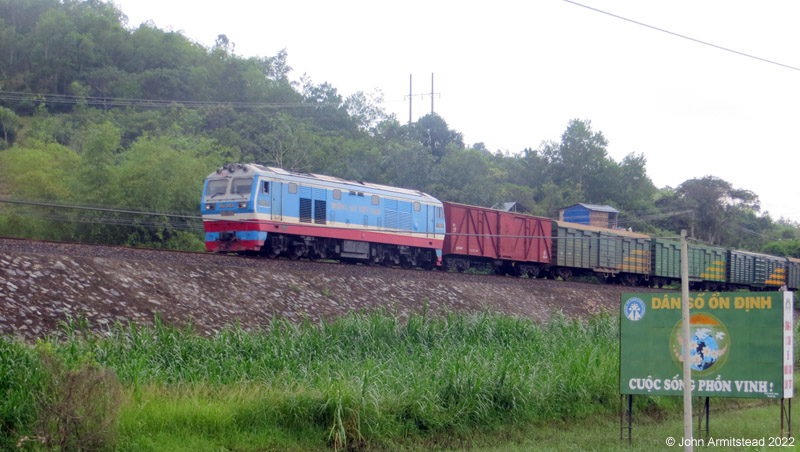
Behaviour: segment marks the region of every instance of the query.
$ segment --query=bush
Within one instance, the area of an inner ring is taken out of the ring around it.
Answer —
[[[46,351],[40,354],[42,364],[48,374],[46,387],[39,400],[38,440],[47,447],[54,448],[62,452],[73,451],[95,451],[111,449],[115,446],[117,437],[117,424],[122,396],[122,389],[115,372],[110,369],[102,368],[93,362],[84,362],[78,369],[70,370],[55,356]]]

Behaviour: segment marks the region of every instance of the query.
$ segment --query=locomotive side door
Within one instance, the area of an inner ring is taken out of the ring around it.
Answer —
[[[435,228],[436,224],[435,211],[436,207],[432,205],[427,205],[426,208],[427,216],[427,220],[426,237],[430,238],[435,237]]]
[[[277,182],[271,182],[271,207],[272,205],[271,214],[271,219],[279,221],[282,220],[282,201],[283,183]]]

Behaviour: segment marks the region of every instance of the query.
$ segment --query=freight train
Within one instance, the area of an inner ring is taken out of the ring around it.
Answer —
[[[211,173],[205,181],[202,202],[206,247],[211,252],[260,254],[272,257],[331,259],[364,263],[463,271],[473,267],[489,267],[499,274],[568,279],[574,276],[595,276],[624,285],[661,287],[680,281],[680,242],[653,238],[645,234],[594,227],[533,216],[441,201],[419,191],[252,164],[230,164]],[[784,287],[796,291],[800,285],[800,259],[778,257],[717,247],[691,244],[689,248],[689,276],[692,290],[772,290]]]

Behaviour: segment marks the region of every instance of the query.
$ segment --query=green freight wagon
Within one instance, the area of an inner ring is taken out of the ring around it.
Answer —
[[[741,251],[732,250],[728,251],[728,265],[727,272],[729,285],[733,288],[768,289],[776,289],[786,284],[786,258]]]
[[[688,265],[690,285],[692,290],[720,290],[724,288],[726,277],[727,249],[695,244],[688,244]],[[652,284],[659,287],[681,281],[681,243],[677,241],[658,239],[651,239],[652,273]]]
[[[635,285],[648,279],[650,271],[650,236],[621,230],[615,230],[558,221],[553,221],[554,240],[552,245],[554,258],[550,272],[552,276],[567,279],[573,275],[598,275],[615,279],[622,284]]]
[[[791,258],[787,258],[786,271],[787,276],[786,283],[787,287],[792,290],[796,290],[800,289],[800,259],[789,257]]]

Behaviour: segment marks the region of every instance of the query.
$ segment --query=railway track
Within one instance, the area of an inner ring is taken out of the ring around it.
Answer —
[[[489,273],[460,273],[455,271],[445,272],[434,270],[408,269],[397,266],[388,267],[379,265],[370,266],[361,264],[340,263],[333,261],[316,261],[301,259],[295,260],[284,258],[270,259],[266,257],[200,252],[152,249],[113,245],[53,241],[0,237],[0,251],[23,253],[52,254],[65,256],[122,259],[153,262],[174,263],[189,265],[215,265],[248,268],[261,268],[269,270],[334,272],[338,274],[355,276],[364,275],[388,275],[418,281],[443,280],[470,282],[483,281],[490,279],[496,283],[502,281],[521,281],[534,285],[547,282],[543,280],[502,276]],[[588,284],[584,282],[564,281],[549,281],[552,283],[561,284],[578,289],[588,286],[604,287],[602,284]]]

